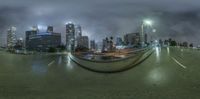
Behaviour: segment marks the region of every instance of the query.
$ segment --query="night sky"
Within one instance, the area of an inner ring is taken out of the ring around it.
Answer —
[[[28,30],[31,26],[38,25],[50,25],[54,26],[56,32],[61,32],[64,38],[65,30],[65,22],[71,21],[82,26],[83,30],[83,35],[88,35],[91,39],[95,39],[99,41],[103,38],[111,35],[115,37],[124,35],[124,34],[132,32],[136,32],[140,30],[139,28],[141,24],[142,19],[148,18],[153,20],[154,22],[153,28],[157,28],[157,32],[153,34],[155,37],[164,39],[170,37],[179,41],[184,41],[193,42],[195,45],[200,44],[200,1],[198,0],[0,0],[0,39],[1,45],[6,43],[6,30],[11,26],[17,26],[17,37],[24,37],[25,31]]]

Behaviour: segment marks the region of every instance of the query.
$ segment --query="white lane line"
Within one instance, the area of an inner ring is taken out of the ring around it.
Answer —
[[[175,62],[183,68],[186,69],[187,67],[182,64],[177,60],[173,57],[171,57]]]
[[[54,60],[47,65],[50,66],[56,61]]]

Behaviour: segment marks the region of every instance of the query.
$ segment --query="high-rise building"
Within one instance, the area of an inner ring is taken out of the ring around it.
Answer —
[[[147,43],[148,43],[148,37],[146,33],[145,32],[144,38],[144,42]]]
[[[76,37],[81,36],[82,36],[82,29],[80,25],[77,25],[75,28],[75,33]]]
[[[130,34],[126,34],[124,37],[124,41],[126,45],[135,46],[137,46],[140,42],[140,34],[138,33],[128,33]]]
[[[38,33],[38,32],[37,28],[36,31],[34,28],[33,30],[27,31],[26,30],[25,37],[25,47],[28,48],[29,48],[29,47],[31,44],[31,42],[29,42],[29,39],[34,36]]]
[[[16,27],[10,27],[7,32],[8,32],[7,35],[7,48],[9,49],[13,49],[16,43]]]
[[[123,45],[123,41],[121,37],[117,37],[116,42],[117,47],[118,46]]]
[[[15,49],[22,50],[24,47],[24,42],[23,38],[19,38],[19,40],[18,38],[15,45]]]
[[[53,26],[48,26],[47,29],[48,34],[49,33],[53,33]]]
[[[103,38],[102,43],[102,52],[103,52],[107,51],[107,47],[108,43],[105,38],[104,40]]]
[[[162,39],[159,39],[159,42],[160,46],[163,46],[164,43]]]
[[[33,30],[29,31],[26,31],[26,46],[27,50],[45,51],[49,51],[50,48],[55,48],[61,45],[61,33],[47,32],[40,32]]]
[[[76,25],[75,28],[75,47],[79,46],[78,45],[78,38],[82,36],[82,30],[80,25]]]
[[[96,51],[96,45],[95,40],[91,40],[90,43],[90,49],[94,51],[95,49]]]
[[[89,40],[88,36],[80,36],[82,37],[78,37],[77,42],[77,47],[81,48],[85,48],[89,49]]]
[[[73,23],[69,23],[67,24],[66,25],[66,47],[68,51],[75,51],[75,25]]]
[[[103,39],[103,40],[102,44],[103,42],[102,47],[102,52],[109,51],[110,47],[110,42],[108,38]]]

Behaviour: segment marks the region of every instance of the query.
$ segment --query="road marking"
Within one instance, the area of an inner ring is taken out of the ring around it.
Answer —
[[[175,62],[183,68],[186,69],[187,67],[182,64],[177,60],[173,57],[171,57]]]
[[[50,66],[56,61],[54,60],[47,65]]]

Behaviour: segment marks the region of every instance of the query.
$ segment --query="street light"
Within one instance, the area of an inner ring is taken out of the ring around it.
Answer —
[[[154,23],[150,20],[144,20],[143,24],[144,23],[146,25],[152,26],[151,25]]]
[[[141,45],[143,48],[144,44],[144,26],[152,26],[153,22],[151,20],[147,19],[145,20],[143,20],[141,28],[142,29],[141,34]]]

